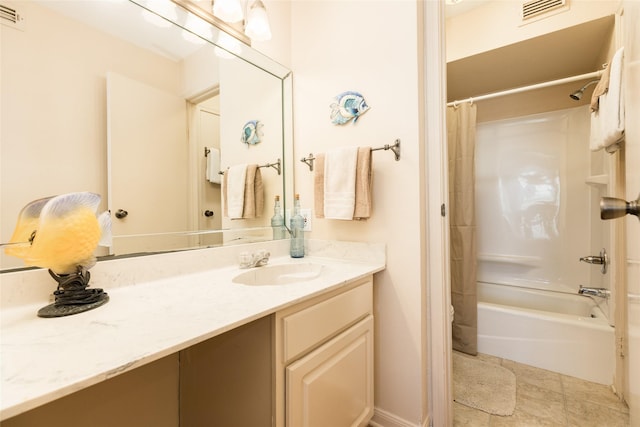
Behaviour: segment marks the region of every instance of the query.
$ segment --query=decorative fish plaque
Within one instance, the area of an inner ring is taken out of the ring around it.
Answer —
[[[263,124],[256,120],[250,120],[243,126],[242,133],[241,141],[245,144],[250,145],[255,145],[261,142],[261,138],[263,134],[262,130]]]
[[[352,120],[353,120],[354,125],[359,117],[363,114],[370,108],[367,104],[364,98],[360,93],[352,91],[347,91],[340,94],[335,97],[336,102],[332,103],[330,106],[332,110],[330,116],[333,124],[342,125],[347,123]]]

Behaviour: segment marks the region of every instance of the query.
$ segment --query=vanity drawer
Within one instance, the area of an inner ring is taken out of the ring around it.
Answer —
[[[316,347],[360,320],[372,312],[373,301],[372,290],[372,280],[368,279],[359,286],[343,293],[282,318],[283,347],[283,362],[286,364]]]

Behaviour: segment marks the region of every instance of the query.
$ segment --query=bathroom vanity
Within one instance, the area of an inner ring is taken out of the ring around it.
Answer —
[[[209,425],[240,426],[366,425],[373,414],[373,275],[385,268],[385,245],[316,241],[308,241],[307,257],[294,260],[287,255],[287,240],[100,262],[92,270],[91,287],[101,287],[111,296],[108,304],[83,314],[53,319],[36,318],[37,308],[48,303],[47,298],[54,286],[46,271],[37,270],[2,274],[1,361],[1,418],[3,426],[43,425],[56,426],[186,426]],[[268,266],[256,268],[253,282],[246,282],[247,270],[237,268],[239,252],[266,249],[272,253]]]

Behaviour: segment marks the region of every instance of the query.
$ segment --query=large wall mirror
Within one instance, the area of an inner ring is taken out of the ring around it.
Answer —
[[[77,191],[90,191],[103,195],[100,210],[111,210],[114,241],[112,247],[96,252],[101,256],[140,254],[258,241],[271,239],[270,217],[276,194],[287,202],[286,195],[292,193],[291,146],[291,71],[173,2],[117,0],[32,0],[11,3],[25,19],[19,27],[0,25],[1,59],[1,242],[10,240],[20,209],[30,201],[43,197]],[[227,168],[244,164],[260,164],[264,205],[257,218],[229,220],[224,211],[221,175]],[[246,126],[258,120],[262,134],[258,144],[242,141]],[[22,260],[0,254],[0,267],[3,271],[23,267]]]

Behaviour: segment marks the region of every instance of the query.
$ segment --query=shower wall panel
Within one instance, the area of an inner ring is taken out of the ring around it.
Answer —
[[[487,282],[554,290],[575,293],[580,285],[601,286],[602,279],[593,266],[578,261],[581,256],[591,255],[591,247],[601,247],[601,242],[595,242],[592,231],[594,195],[593,187],[584,183],[590,175],[589,126],[589,109],[585,106],[574,108],[478,124],[477,130],[476,169],[476,197],[478,232],[478,280]]]

